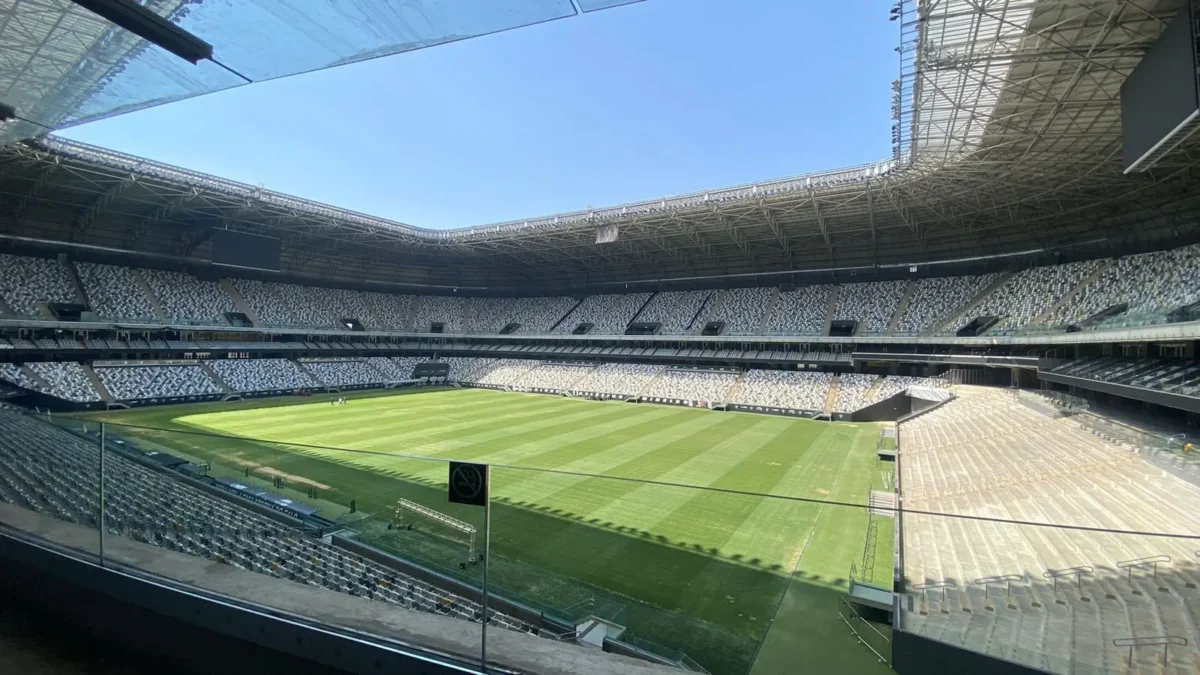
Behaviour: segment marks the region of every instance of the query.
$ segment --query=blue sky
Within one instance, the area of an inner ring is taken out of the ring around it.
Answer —
[[[62,136],[424,227],[447,228],[534,217],[874,161],[890,155],[890,82],[898,75],[896,24],[887,21],[888,4],[871,0],[647,0],[642,3],[366,62],[252,85],[62,130]]]

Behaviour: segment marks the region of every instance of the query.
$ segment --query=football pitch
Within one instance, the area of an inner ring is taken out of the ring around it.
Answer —
[[[447,459],[491,463],[493,503],[489,577],[497,593],[567,619],[582,612],[604,615],[628,627],[629,641],[665,655],[679,649],[714,674],[796,672],[798,658],[817,672],[886,673],[837,616],[852,563],[871,583],[891,587],[893,520],[827,501],[866,505],[870,488],[883,488],[892,468],[875,459],[878,425],[822,422],[795,418],[470,389],[426,389],[350,394],[347,406],[331,406],[326,396],[156,407],[89,415],[112,422],[108,434],[211,463],[215,475],[242,476],[305,501],[342,520],[373,545],[460,578],[478,581],[479,566],[463,566],[467,549],[462,534],[409,515],[415,529],[389,528],[397,499],[405,498],[482,528],[482,510],[446,503]]]

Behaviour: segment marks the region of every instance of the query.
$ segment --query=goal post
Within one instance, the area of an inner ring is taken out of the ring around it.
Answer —
[[[406,499],[400,498],[396,502],[395,514],[396,524],[403,527],[405,515],[409,514],[410,519],[421,517],[463,533],[467,535],[469,540],[469,551],[468,562],[475,562],[476,558],[475,540],[476,528],[472,525]]]

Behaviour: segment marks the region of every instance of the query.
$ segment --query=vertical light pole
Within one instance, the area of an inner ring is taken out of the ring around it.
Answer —
[[[459,462],[449,462],[448,489],[448,498],[449,502],[483,507],[485,516],[483,540],[484,550],[482,558],[481,639],[480,671],[487,673],[487,630],[489,618],[488,585],[488,561],[490,554],[490,465]]]
[[[481,640],[481,671],[487,673],[487,630],[489,621],[488,610],[489,605],[488,598],[488,562],[490,555],[490,471],[486,471],[485,476],[486,485],[484,489],[486,501],[484,507],[485,517],[483,543],[484,547],[484,554],[482,558],[482,606],[483,616]]]
[[[106,424],[102,422],[100,426],[100,450],[99,473],[99,506],[100,510],[99,515],[99,550],[100,562],[103,567],[104,563],[104,547],[106,524],[105,487]]]

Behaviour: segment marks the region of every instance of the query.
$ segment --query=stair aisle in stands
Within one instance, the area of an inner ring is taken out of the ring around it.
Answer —
[[[223,391],[223,393],[228,394],[234,393],[234,389],[225,382],[211,366],[210,364],[203,360],[199,360],[198,362],[201,368]]]
[[[828,389],[824,406],[824,413],[828,415],[833,413],[835,407],[837,402],[840,389],[840,376],[835,375],[832,380]]]
[[[918,286],[917,280],[910,280],[907,284],[904,292],[898,304],[885,329],[883,335],[888,336],[893,335],[898,323],[905,313]]]
[[[739,375],[738,379],[734,382],[726,392],[721,403],[727,404],[734,401],[737,401],[739,393],[749,371],[744,369]]]
[[[946,331],[952,332],[958,329],[965,313],[981,303],[987,297],[1010,280],[1015,273],[1007,272],[997,276],[995,280],[976,295],[961,306],[953,311],[945,318],[935,324],[926,334],[934,334]]]
[[[1031,321],[1032,325],[1039,325],[1049,317],[1053,316],[1058,309],[1072,300],[1116,263],[1114,259],[1107,259],[1102,262],[1092,273],[1077,283],[1071,290],[1064,294]]]
[[[90,308],[92,307],[84,285],[74,264],[69,260],[62,258],[59,263],[66,268],[68,278],[70,279],[77,302]]]
[[[318,377],[314,371],[307,367],[305,363],[297,359],[294,361],[298,369],[305,374],[312,380],[325,386],[328,386],[322,378]]]
[[[116,403],[116,398],[112,395],[94,370],[91,365],[85,364],[83,368],[84,373],[95,390],[103,400],[109,403]]]
[[[222,278],[219,283],[220,287],[230,298],[237,309],[249,319],[252,325],[257,326],[261,326],[262,322],[257,314],[246,300],[237,290],[232,280],[226,278]]]
[[[830,333],[832,322],[836,318],[835,314],[838,306],[838,299],[840,295],[841,286],[836,284],[831,286],[829,296],[825,310],[822,326],[821,336],[828,336]]]
[[[151,306],[157,319],[164,323],[171,323],[172,321],[162,305],[161,301],[146,280],[140,269],[133,268],[132,275],[135,280],[139,289],[145,297]]]
[[[780,299],[780,293],[778,287],[772,287],[772,291],[756,328],[756,334],[760,335],[765,334],[766,328],[774,313],[776,307]]]
[[[39,391],[48,392],[53,390],[47,381],[38,373],[27,365],[23,365],[21,368],[22,373],[27,377],[38,383]]]

